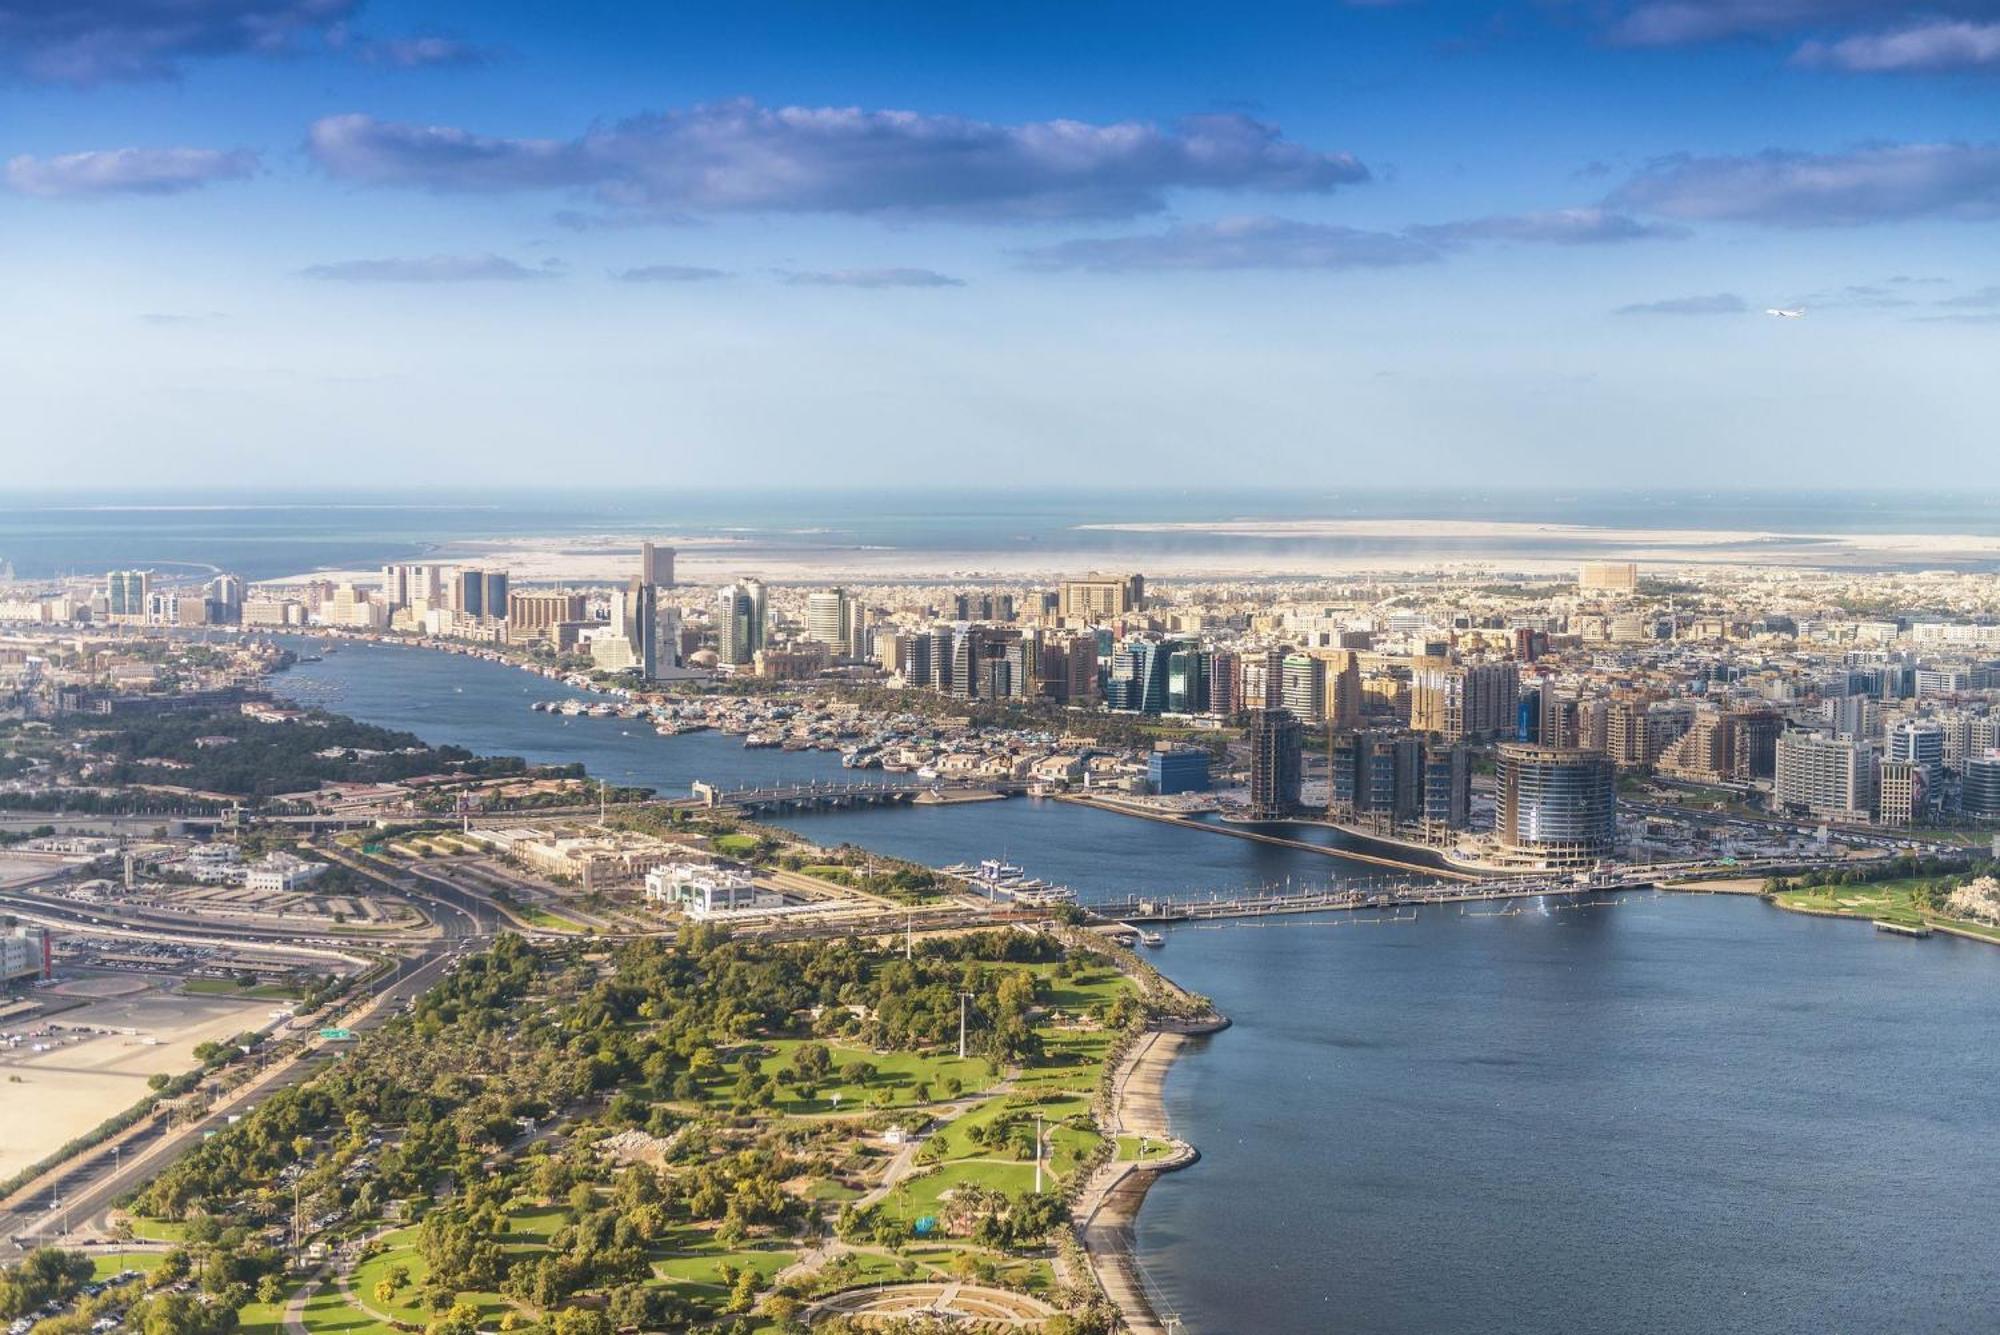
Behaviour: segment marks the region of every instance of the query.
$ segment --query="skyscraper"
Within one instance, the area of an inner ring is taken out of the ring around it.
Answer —
[[[495,620],[504,619],[507,613],[509,584],[509,576],[507,571],[480,571],[481,587],[480,600],[484,616]]]
[[[1968,758],[1964,764],[1962,795],[1963,814],[1972,820],[2000,820],[2000,756],[1987,754]]]
[[[211,609],[209,620],[218,623],[231,623],[240,621],[244,596],[244,583],[240,577],[226,573],[215,576],[206,586],[205,593]]]
[[[1279,820],[1295,813],[1301,801],[1303,727],[1287,709],[1257,709],[1250,711],[1247,739],[1250,756],[1250,817],[1254,820]]]
[[[1110,709],[1158,715],[1169,708],[1171,655],[1182,645],[1175,641],[1162,642],[1139,639],[1127,639],[1119,643],[1114,652],[1105,690],[1105,702]]]
[[[671,588],[674,583],[674,564],[676,552],[673,547],[657,546],[650,540],[641,543],[639,579],[644,583],[660,588]]]
[[[714,617],[718,661],[724,664],[738,666],[750,663],[756,651],[754,622],[758,601],[744,586],[730,585],[719,591]]]
[[[747,621],[748,649],[751,655],[766,647],[768,635],[768,610],[766,588],[762,580],[753,578],[744,582],[743,589],[750,600],[750,608]],[[749,661],[748,657],[741,661]]]
[[[843,588],[836,587],[825,591],[817,591],[808,595],[806,610],[806,634],[808,639],[827,645],[834,654],[845,655],[850,651],[852,606]]]
[[[1317,724],[1326,720],[1326,662],[1301,652],[1285,656],[1280,666],[1281,704],[1296,717],[1307,723]]]
[[[106,589],[107,614],[114,620],[140,621],[145,618],[151,590],[151,572],[139,570],[111,571],[107,576]]]
[[[1063,580],[1059,587],[1060,615],[1067,619],[1094,621],[1126,614],[1141,609],[1144,601],[1144,577],[1138,574],[1094,575],[1085,578]]]
[[[1629,594],[1637,590],[1637,566],[1631,562],[1583,562],[1580,569],[1578,584],[1580,591]]]
[[[1436,733],[1446,741],[1483,740],[1513,735],[1517,726],[1519,680],[1515,663],[1461,664],[1437,657],[1422,657],[1413,662],[1411,689],[1411,725],[1415,730]],[[1547,712],[1545,707],[1542,740],[1549,741]],[[1550,693],[1544,688],[1545,702]]]
[[[1554,869],[1585,869],[1614,854],[1616,846],[1615,767],[1605,753],[1524,743],[1502,743],[1496,751],[1496,838],[1502,855],[1525,865]]]
[[[630,649],[630,662],[638,668],[643,678],[649,680],[657,676],[659,663],[657,587],[635,576],[624,589],[614,592],[612,600],[612,624],[618,627]]]
[[[1239,655],[1232,650],[1214,650],[1210,657],[1209,686],[1209,708],[1211,712],[1227,717],[1236,713],[1241,707],[1241,665]]]

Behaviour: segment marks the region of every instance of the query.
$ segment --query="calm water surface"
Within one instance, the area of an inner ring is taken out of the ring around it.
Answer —
[[[881,773],[843,769],[835,753],[744,748],[741,738],[707,731],[663,739],[648,726],[628,720],[556,717],[531,710],[533,700],[596,698],[503,664],[416,648],[349,643],[328,654],[322,641],[286,640],[300,653],[325,653],[321,662],[303,662],[272,681],[277,692],[376,724],[409,730],[431,743],[453,743],[483,754],[519,755],[538,763],[583,762],[594,777],[653,787],[664,795],[686,795],[696,779],[732,786],[818,780],[865,781]],[[1372,865],[1164,825],[1060,802],[1020,798],[993,802],[822,813],[789,817],[788,825],[825,846],[850,842],[936,867],[1005,856],[1044,880],[1073,886],[1084,899],[1222,892],[1289,880],[1296,885],[1363,880],[1384,874]],[[1338,832],[1304,826],[1282,828],[1312,842],[1336,841]]]
[[[1369,925],[1358,914],[1279,920],[1272,927],[1176,928],[1157,960],[1178,980],[1217,999],[1237,1025],[1191,1050],[1170,1075],[1166,1093],[1175,1128],[1202,1147],[1202,1162],[1156,1186],[1137,1227],[1142,1257],[1195,1332],[1647,1332],[1992,1331],[1999,1328],[2000,1084],[2000,949],[1942,939],[1912,943],[1735,899],[1636,894],[1610,906],[1480,917],[1427,910],[1415,924]],[[854,777],[828,754],[750,751],[715,733],[664,739],[621,720],[551,719],[527,703],[574,693],[508,667],[420,650],[352,645],[276,679],[278,690],[428,739],[545,762],[581,760],[595,773],[679,793],[689,782]],[[1001,854],[1092,899],[1372,872],[1358,864],[1051,802],[1016,801],[800,817],[792,825],[822,843],[852,842],[934,864]]]
[[[2000,1114],[1994,1056],[2000,1029],[2000,950],[1970,942],[1887,939],[1863,925],[1790,916],[1750,899],[1633,894],[1616,906],[1482,918],[1429,910],[1412,926],[1175,929],[1158,961],[1177,979],[1216,998],[1237,1025],[1189,1050],[1166,1084],[1173,1127],[1202,1147],[1202,1161],[1154,1187],[1137,1227],[1141,1256],[1195,1331],[1644,1332],[1994,1331],[2000,1324],[1995,1241],[2000,1224]]]

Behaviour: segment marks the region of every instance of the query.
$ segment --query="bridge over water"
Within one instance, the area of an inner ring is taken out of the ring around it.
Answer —
[[[928,794],[961,794],[987,790],[983,785],[912,778],[885,778],[874,780],[851,781],[819,781],[751,787],[727,788],[700,780],[691,785],[694,800],[705,807],[733,807],[751,814],[903,804],[914,802]]]
[[[1478,878],[1451,883],[1434,880],[1402,880],[1310,888],[1268,887],[1208,896],[1134,897],[1122,900],[1093,902],[1083,907],[1096,919],[1132,923],[1160,923],[1374,908],[1387,908],[1519,899],[1549,895],[1582,896],[1648,887],[1664,881],[1704,875],[1743,877],[1770,875],[1840,861],[1832,857],[1819,861],[1794,859],[1721,862],[1682,862],[1625,867],[1586,875],[1516,875]]]

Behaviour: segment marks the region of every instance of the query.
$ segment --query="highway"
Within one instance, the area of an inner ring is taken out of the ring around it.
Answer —
[[[41,1183],[32,1197],[0,1213],[0,1256],[14,1256],[97,1221],[119,1198],[137,1190],[209,1133],[227,1125],[229,1116],[245,1111],[273,1093],[311,1078],[339,1053],[339,1046],[312,1037],[301,1054],[267,1069],[193,1123],[170,1127],[162,1116],[126,1136],[115,1148],[108,1145],[78,1157],[52,1182]],[[394,969],[377,980],[365,1008],[343,1022],[356,1033],[365,1033],[395,1017],[401,1005],[436,983],[450,966],[477,943],[505,927],[505,920],[493,906],[449,887],[429,885],[404,891],[429,911],[438,929],[412,956],[398,958]]]

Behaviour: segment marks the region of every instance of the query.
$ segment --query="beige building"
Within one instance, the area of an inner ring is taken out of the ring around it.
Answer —
[[[1631,562],[1586,562],[1581,565],[1578,583],[1580,592],[1627,594],[1636,592],[1638,580],[1636,564]]]
[[[1094,575],[1084,578],[1063,580],[1059,587],[1059,614],[1066,619],[1093,621],[1127,614],[1140,610],[1144,601],[1144,577],[1138,574]]]
[[[554,591],[511,591],[508,596],[507,608],[508,638],[516,643],[538,638],[553,638],[553,627],[565,622],[576,622],[585,619],[585,601],[584,594]]]

